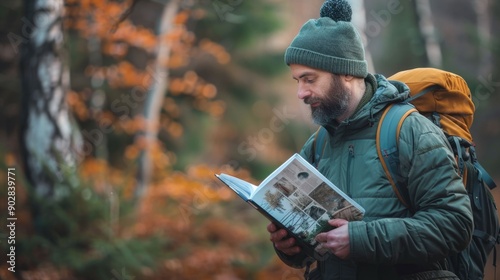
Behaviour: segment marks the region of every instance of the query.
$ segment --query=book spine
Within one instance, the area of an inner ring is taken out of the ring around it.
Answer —
[[[251,200],[247,200],[248,203],[254,208],[258,210],[259,210],[259,206],[258,208],[257,205]]]

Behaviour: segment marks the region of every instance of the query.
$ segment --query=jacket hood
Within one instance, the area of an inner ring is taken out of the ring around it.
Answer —
[[[370,79],[374,79],[376,81],[377,87],[371,100],[362,108],[352,116],[340,123],[332,123],[325,128],[337,130],[343,127],[348,127],[351,129],[357,129],[368,125],[372,126],[376,122],[376,118],[374,116],[384,109],[387,105],[400,102],[406,100],[409,96],[409,90],[408,86],[401,82],[397,81],[388,80],[382,75],[378,74],[372,75],[370,73],[366,79],[368,83]]]

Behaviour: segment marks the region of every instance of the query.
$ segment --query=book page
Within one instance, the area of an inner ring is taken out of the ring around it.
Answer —
[[[338,218],[349,220],[361,220],[365,210],[344,194],[298,154],[296,154],[283,166],[264,181],[259,188],[253,199],[261,207],[270,214],[290,231],[314,247],[318,244],[314,239],[317,234],[332,229],[328,223],[329,219]]]
[[[258,187],[248,182],[233,176],[226,174],[223,173],[218,175],[214,175],[218,178],[229,187],[235,191],[237,195],[239,195],[243,200],[247,201],[255,191]]]

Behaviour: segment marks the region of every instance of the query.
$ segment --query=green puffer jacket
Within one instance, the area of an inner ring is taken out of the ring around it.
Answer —
[[[459,252],[467,246],[471,238],[473,225],[470,202],[461,179],[458,174],[454,158],[443,132],[423,116],[413,112],[405,121],[401,128],[399,144],[401,167],[401,174],[406,178],[412,207],[416,211],[413,215],[397,198],[384,172],[376,151],[375,138],[378,121],[384,108],[390,103],[401,101],[408,97],[408,87],[402,83],[386,80],[382,75],[375,75],[378,87],[372,99],[352,117],[339,124],[328,127],[329,135],[318,169],[324,175],[366,209],[366,213],[363,221],[349,222],[349,228],[351,257],[349,261],[342,261],[334,256],[317,264],[323,279],[402,279],[402,273],[417,271],[443,269],[443,258],[452,253]],[[306,262],[301,254],[291,258],[277,252],[284,262],[293,267],[303,267]],[[307,159],[312,159],[313,135],[306,143],[300,153]]]

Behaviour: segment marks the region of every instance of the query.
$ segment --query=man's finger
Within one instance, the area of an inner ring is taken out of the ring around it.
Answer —
[[[326,233],[319,233],[315,238],[316,241],[322,243],[326,242]]]
[[[272,233],[278,230],[278,228],[275,224],[271,222],[271,223],[268,224],[267,228],[268,232]]]
[[[274,242],[280,241],[285,238],[288,234],[286,231],[287,230],[279,229],[274,232],[271,233],[270,239],[273,243]]]
[[[343,219],[331,219],[333,220],[329,220],[329,224],[334,227],[336,228],[344,225],[348,223],[348,221]]]

